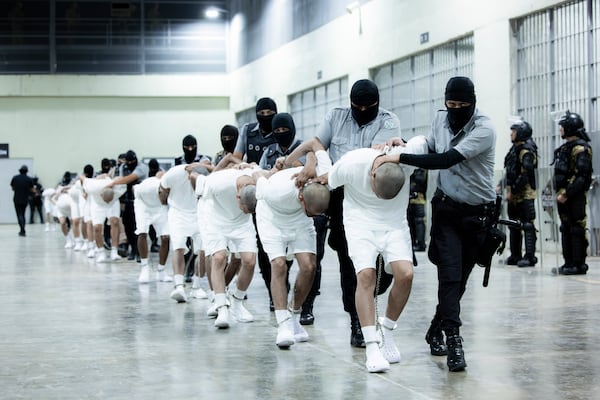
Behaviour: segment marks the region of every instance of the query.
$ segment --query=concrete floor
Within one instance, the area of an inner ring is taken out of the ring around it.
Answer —
[[[404,358],[385,374],[367,374],[364,365],[364,350],[349,346],[349,320],[342,308],[337,262],[330,249],[325,258],[321,293],[315,304],[316,323],[307,329],[312,339],[283,352],[275,346],[275,316],[269,312],[266,291],[258,271],[248,293],[248,307],[257,319],[251,324],[233,324],[229,330],[217,330],[206,316],[208,300],[195,300],[179,305],[170,299],[171,283],[137,284],[138,264],[125,261],[97,266],[82,253],[64,249],[60,232],[44,232],[42,224],[27,226],[28,237],[18,237],[16,225],[0,225],[2,252],[0,263],[0,398],[5,399],[239,399],[504,399],[600,399],[600,339],[600,258],[590,258],[588,276],[556,277],[549,272],[558,260],[554,254],[544,258],[536,268],[522,269],[495,264],[488,289],[481,286],[483,270],[476,267],[463,302],[463,338],[468,367],[465,372],[448,373],[444,357],[431,356],[423,338],[434,310],[437,286],[435,268],[419,252],[412,294],[394,335]],[[386,302],[379,300],[381,314]]]

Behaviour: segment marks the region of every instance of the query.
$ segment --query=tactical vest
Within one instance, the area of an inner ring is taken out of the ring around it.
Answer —
[[[555,150],[554,155],[554,180],[555,188],[557,191],[561,189],[566,189],[570,182],[570,178],[575,175],[576,161],[576,157],[573,157],[572,154],[574,147],[579,145],[584,147],[584,151],[591,154],[592,150],[588,142],[580,138],[576,139],[576,140],[565,143]],[[591,185],[591,175],[586,180],[586,186]]]
[[[514,187],[519,177],[523,173],[520,154],[525,150],[533,154],[534,158],[534,168],[537,168],[537,150],[531,142],[526,141],[517,145],[513,145],[507,155],[506,155],[504,163],[506,171],[506,182],[507,186]],[[535,173],[528,177],[530,187],[535,190],[536,186]]]
[[[249,163],[259,163],[262,155],[269,145],[276,143],[274,135],[271,134],[266,137],[260,133],[260,129],[254,130],[258,123],[251,123],[246,125],[246,142],[247,146],[246,153],[246,161]]]
[[[268,147],[266,151],[266,169],[272,169],[275,165],[277,159],[284,156],[288,155],[293,151],[301,144],[301,140],[297,140],[284,153],[280,151],[277,144],[273,144]]]

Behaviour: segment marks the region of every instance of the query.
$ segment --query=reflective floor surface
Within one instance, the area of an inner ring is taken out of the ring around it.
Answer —
[[[554,277],[549,271],[558,262],[555,254],[544,256],[538,267],[522,269],[495,263],[488,288],[482,287],[483,269],[476,267],[462,303],[462,334],[468,367],[465,372],[449,373],[443,357],[431,356],[423,338],[434,310],[437,284],[435,269],[427,260],[425,253],[419,253],[412,294],[393,334],[404,358],[384,374],[368,374],[364,368],[365,350],[349,346],[349,318],[342,308],[338,268],[334,254],[328,249],[324,260],[321,293],[315,304],[316,323],[308,328],[311,340],[280,351],[275,344],[275,315],[269,311],[266,291],[258,270],[248,293],[247,307],[255,314],[255,323],[234,324],[227,330],[217,330],[206,316],[208,300],[194,300],[179,305],[170,299],[171,284],[154,282],[144,285],[137,284],[138,264],[126,261],[96,265],[82,253],[64,249],[60,232],[44,232],[43,225],[28,225],[28,237],[18,237],[16,225],[0,225],[1,260],[0,265],[0,399],[362,399],[595,399],[600,399],[600,259],[590,258],[588,276]],[[386,302],[380,297],[378,311],[383,314]]]

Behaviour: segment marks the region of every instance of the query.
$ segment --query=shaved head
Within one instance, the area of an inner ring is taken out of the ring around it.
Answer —
[[[313,216],[322,214],[328,209],[330,198],[330,193],[329,188],[325,185],[316,182],[306,184],[302,191],[302,195],[306,206],[310,211]]]
[[[372,188],[377,197],[381,199],[391,199],[397,196],[405,182],[405,175],[402,167],[398,164],[388,162],[380,165],[376,170],[375,175],[372,179]]]
[[[255,212],[257,200],[256,199],[256,185],[246,185],[241,188],[239,193],[239,197],[240,207],[245,213],[253,213]]]
[[[105,188],[101,191],[100,195],[102,198],[106,203],[110,203],[114,198],[114,192],[112,188]]]

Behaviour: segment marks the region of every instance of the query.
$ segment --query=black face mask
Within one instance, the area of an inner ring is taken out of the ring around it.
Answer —
[[[277,143],[278,143],[280,147],[287,149],[291,146],[293,142],[295,137],[295,133],[291,130],[287,130],[287,131],[279,133],[275,133],[275,139]]]
[[[263,132],[268,133],[272,132],[272,121],[275,114],[274,114],[267,116],[257,115],[257,119],[260,128]]]
[[[450,127],[454,134],[458,133],[469,121],[473,115],[475,110],[475,104],[471,104],[471,105],[467,107],[457,108],[447,108],[447,116]]]
[[[352,115],[355,120],[359,126],[363,126],[372,121],[376,118],[378,114],[379,108],[378,104],[368,108],[363,111],[356,107],[351,106],[352,111]]]
[[[228,153],[233,153],[235,149],[237,138],[231,136],[227,136],[225,137],[221,137],[221,143],[224,150]]]
[[[185,147],[183,148],[184,154],[184,158],[187,164],[189,164],[193,163],[196,157],[197,153],[197,148],[195,145],[192,150],[185,149],[187,148]]]
[[[126,162],[127,167],[130,172],[133,172],[137,166],[138,163],[137,160],[133,160],[135,161],[130,161]]]

